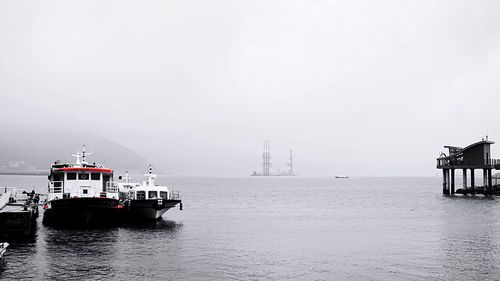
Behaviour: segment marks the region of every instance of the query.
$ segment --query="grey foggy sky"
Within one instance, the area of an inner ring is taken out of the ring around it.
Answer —
[[[107,137],[135,150],[167,170],[190,173],[247,174],[260,168],[263,138],[271,141],[272,163],[275,168],[285,168],[289,149],[294,148],[296,172],[302,175],[436,175],[435,160],[445,144],[464,145],[478,140],[488,132],[491,139],[500,142],[500,99],[498,81],[500,66],[500,1],[171,1],[0,1],[0,122],[2,126],[57,130],[78,130]],[[500,158],[500,150],[493,146],[493,156]]]

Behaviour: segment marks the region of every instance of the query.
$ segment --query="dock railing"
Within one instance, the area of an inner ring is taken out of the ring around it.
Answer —
[[[500,164],[500,159],[488,159],[490,162],[489,161],[490,165],[492,165],[499,166]]]
[[[437,167],[439,168],[445,166],[456,166],[477,165],[485,165],[496,166],[500,166],[500,159],[493,159],[489,158],[483,160],[483,163],[469,163],[463,160],[459,159],[439,158],[437,160]]]
[[[1,195],[0,193],[0,209],[2,209],[8,203],[11,196],[11,190],[6,188],[5,189],[5,193],[4,191]]]
[[[0,190],[0,209],[4,207],[5,205],[9,203],[13,203],[19,201],[25,201],[27,197],[26,198],[26,194],[23,194],[21,190],[17,188],[13,187],[1,187]]]

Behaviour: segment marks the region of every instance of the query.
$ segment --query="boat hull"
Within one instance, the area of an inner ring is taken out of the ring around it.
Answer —
[[[127,210],[128,214],[127,217],[133,220],[156,220],[160,219],[165,212],[169,209],[174,207],[182,201],[180,200],[162,200],[162,204],[158,204],[158,199],[146,199],[144,200],[130,200],[128,203]]]
[[[121,221],[125,210],[118,200],[110,198],[68,198],[49,201],[48,207],[44,207],[44,212],[43,223],[46,225],[81,225],[104,224],[108,225],[118,223]]]

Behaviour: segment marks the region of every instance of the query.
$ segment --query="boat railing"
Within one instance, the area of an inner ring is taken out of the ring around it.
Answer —
[[[106,192],[111,193],[118,193],[118,188],[119,186],[117,182],[107,182],[106,185]]]
[[[61,181],[52,181],[54,182],[50,182],[49,189],[49,193],[62,193],[63,182]]]
[[[179,191],[171,191],[170,194],[170,200],[180,200],[180,196]]]

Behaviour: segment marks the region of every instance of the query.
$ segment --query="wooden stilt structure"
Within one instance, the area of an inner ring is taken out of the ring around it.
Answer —
[[[475,195],[477,192],[485,195],[490,195],[497,193],[498,187],[493,185],[492,176],[492,169],[500,170],[500,160],[496,159],[491,159],[490,146],[495,143],[486,139],[463,148],[454,146],[445,146],[448,150],[448,155],[443,152],[437,160],[437,168],[443,170],[443,194],[448,195],[452,195],[456,193],[467,195],[468,194]],[[463,176],[463,187],[460,189],[455,189],[455,170],[462,170]],[[477,186],[475,178],[475,170],[483,170],[483,177],[482,186]],[[470,170],[470,186],[468,186],[467,171]]]

